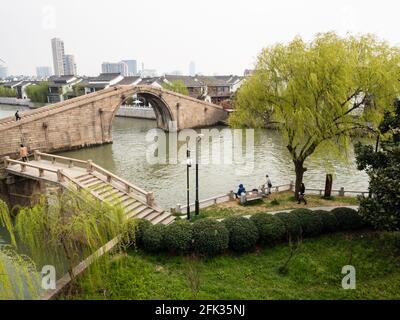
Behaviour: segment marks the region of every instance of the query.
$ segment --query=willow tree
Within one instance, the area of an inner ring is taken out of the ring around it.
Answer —
[[[310,42],[305,42],[300,38],[296,38],[288,44],[279,44],[263,49],[259,56],[254,74],[248,79],[238,92],[235,102],[236,110],[229,119],[231,126],[265,127],[270,124],[280,128],[285,137],[289,153],[294,164],[296,176],[295,194],[297,198],[303,176],[307,169],[304,165],[307,158],[317,151],[336,151],[342,154],[349,146],[350,138],[355,131],[365,133],[374,132],[383,115],[383,111],[391,107],[399,92],[399,73],[400,49],[376,38],[372,35],[340,37],[334,33],[319,34]]]
[[[10,237],[10,248],[6,252],[0,246],[0,273],[4,273],[0,280],[0,287],[5,287],[4,292],[0,291],[0,296],[16,296],[21,297],[22,288],[21,283],[29,284],[29,292],[33,297],[38,297],[38,293],[33,285],[34,280],[25,281],[32,278],[31,274],[35,274],[32,270],[40,271],[43,266],[50,265],[57,267],[57,276],[63,276],[67,271],[71,277],[70,290],[77,284],[75,267],[82,261],[90,257],[91,266],[88,270],[87,276],[90,285],[94,285],[107,271],[109,267],[109,253],[105,252],[101,259],[98,250],[112,239],[119,239],[118,243],[114,246],[113,252],[125,251],[134,241],[134,235],[136,228],[136,220],[127,220],[122,208],[117,203],[115,198],[113,204],[98,202],[85,192],[76,192],[66,191],[46,199],[42,198],[38,204],[31,208],[21,208],[14,219],[4,203],[0,199],[0,225],[6,228]],[[16,288],[15,273],[6,272],[12,265],[19,263],[20,274]],[[28,260],[29,263],[20,263]]]
[[[172,91],[185,95],[189,95],[189,93],[188,89],[182,80],[174,80],[176,81],[172,81],[169,83],[164,83],[162,88]]]

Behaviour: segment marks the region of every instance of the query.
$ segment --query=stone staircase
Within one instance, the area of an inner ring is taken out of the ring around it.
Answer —
[[[168,224],[174,221],[175,217],[169,212],[163,210],[155,206],[153,194],[135,186],[110,172],[95,164],[91,160],[86,161],[42,153],[35,151],[34,158],[28,162],[23,162],[6,157],[4,161],[5,170],[8,174],[12,174],[36,180],[41,180],[58,184],[67,189],[80,190],[85,190],[91,194],[94,198],[113,206],[120,206],[124,211],[128,218],[139,218],[147,220],[154,224]]]

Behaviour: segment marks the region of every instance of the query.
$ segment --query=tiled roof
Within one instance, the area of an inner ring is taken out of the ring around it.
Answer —
[[[225,81],[212,76],[197,76],[196,78],[208,86],[229,86],[229,84]]]
[[[138,76],[130,76],[128,77],[123,77],[125,78],[121,80],[121,81],[116,84],[119,85],[130,85],[134,83],[141,78]]]
[[[162,77],[165,78],[168,82],[178,81],[182,81],[186,87],[203,87],[204,85],[203,83],[194,77],[190,76],[171,75],[166,75]]]
[[[118,73],[101,73],[99,76],[95,77],[89,77],[88,80],[90,82],[103,81],[107,82],[112,80],[120,76],[120,74]]]

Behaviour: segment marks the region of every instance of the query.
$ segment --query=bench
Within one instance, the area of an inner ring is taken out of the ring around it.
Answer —
[[[260,191],[249,191],[245,193],[242,193],[239,198],[240,204],[243,205],[250,202],[261,200],[265,195],[266,194]]]

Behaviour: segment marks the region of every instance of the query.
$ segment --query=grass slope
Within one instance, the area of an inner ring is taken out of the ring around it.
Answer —
[[[351,234],[341,233],[305,240],[289,265],[289,273],[283,276],[276,271],[288,258],[290,250],[288,245],[280,245],[273,248],[266,248],[250,254],[238,255],[229,254],[210,259],[191,257],[174,257],[166,255],[150,255],[132,250],[129,255],[116,257],[112,263],[111,271],[103,277],[101,281],[95,284],[95,290],[88,286],[87,276],[82,279],[81,284],[73,296],[60,298],[87,299],[400,299],[400,258],[393,245],[393,233],[363,232]],[[342,276],[341,271],[343,266],[349,264],[356,267],[356,290],[344,290],[341,286]]]

